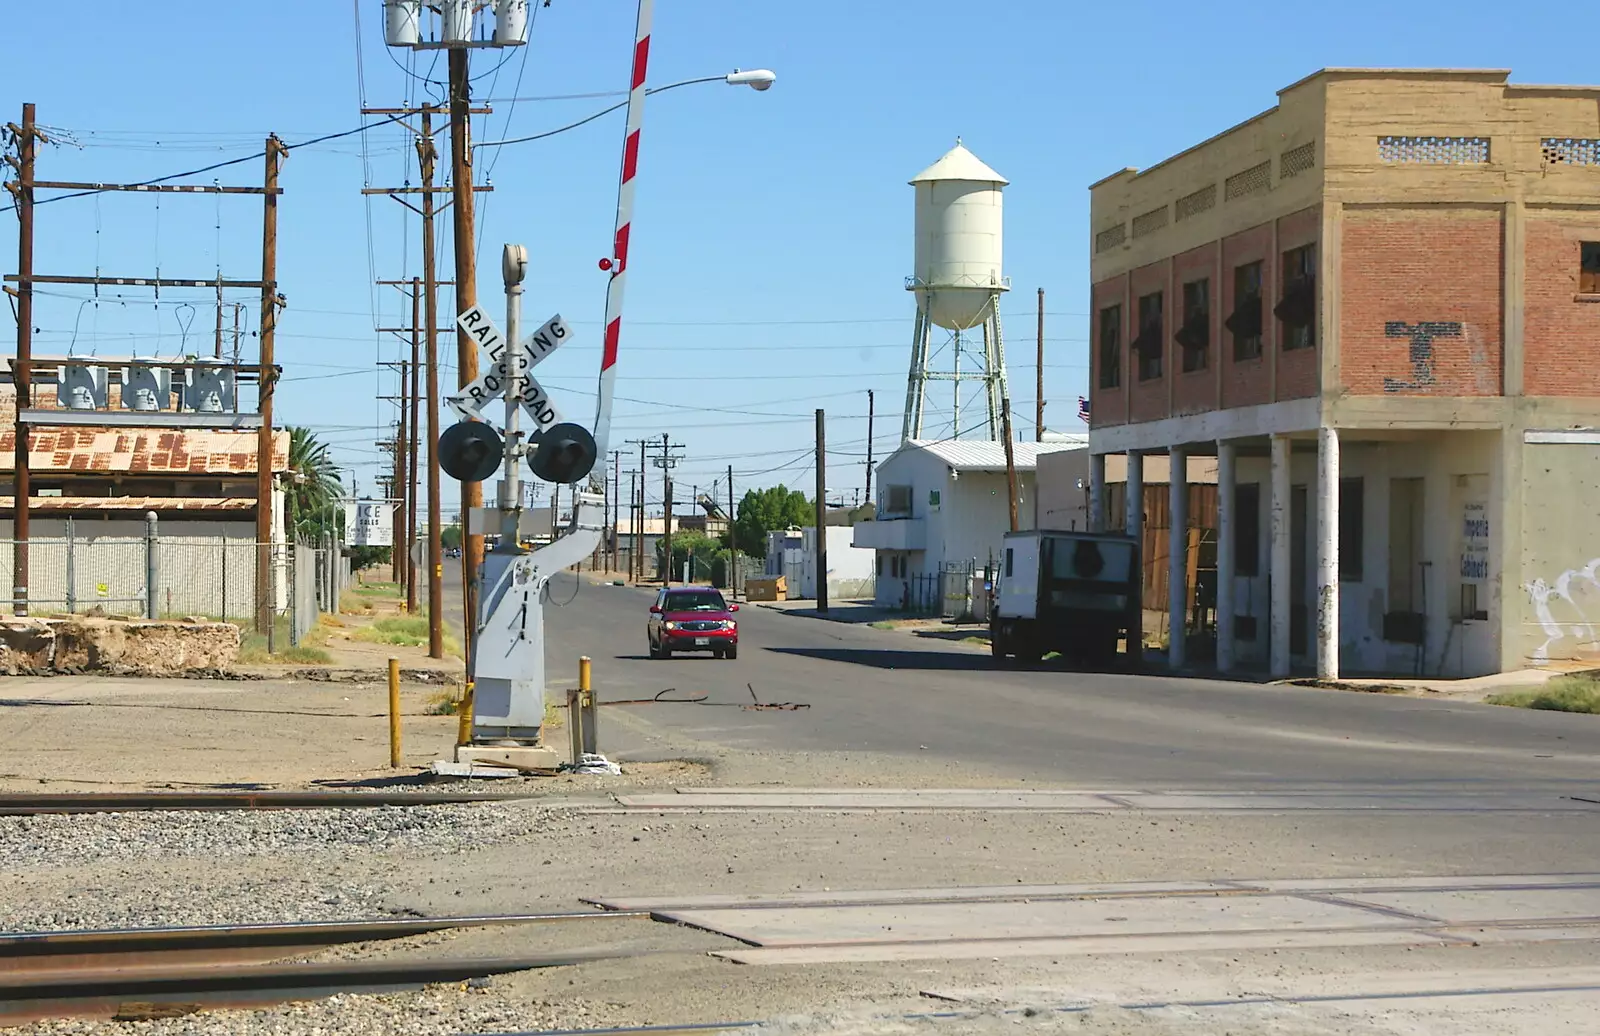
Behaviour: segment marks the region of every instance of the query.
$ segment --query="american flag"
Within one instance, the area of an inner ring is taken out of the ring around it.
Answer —
[[[1090,422],[1090,403],[1086,397],[1080,396],[1078,400],[1078,415],[1084,422]]]

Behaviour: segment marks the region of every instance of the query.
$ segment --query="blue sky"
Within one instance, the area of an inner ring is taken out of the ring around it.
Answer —
[[[735,472],[736,490],[783,481],[811,492],[813,409],[828,410],[830,496],[852,499],[865,480],[867,389],[876,389],[878,457],[897,444],[914,305],[903,287],[912,248],[912,177],[957,138],[1006,177],[1007,352],[1019,436],[1032,438],[1034,289],[1047,290],[1046,427],[1080,432],[1075,399],[1086,390],[1087,185],[1119,167],[1149,165],[1272,105],[1276,90],[1325,65],[1510,67],[1519,82],[1590,82],[1584,49],[1566,46],[1571,6],[1522,4],[1510,20],[1501,4],[1280,5],[1241,22],[1187,4],[1140,2],[1087,6],[1045,0],[767,3],[754,0],[659,0],[650,73],[651,84],[769,66],[780,78],[765,94],[715,83],[675,90],[647,102],[621,360],[616,440],[668,434],[686,446],[677,495]],[[40,155],[41,178],[131,182],[255,153],[269,130],[291,143],[360,125],[359,106],[390,106],[427,97],[431,58],[384,48],[379,0],[342,0],[172,0],[135,17],[122,0],[81,0],[69,21],[49,4],[14,4],[0,76],[0,117],[17,120],[23,100],[38,103],[40,123],[69,131]],[[314,427],[369,492],[396,385],[374,366],[410,350],[371,328],[404,321],[401,294],[370,282],[419,272],[420,227],[391,199],[362,197],[361,187],[417,180],[406,135],[393,125],[292,154],[283,169],[278,278],[290,304],[280,320],[280,420]],[[500,244],[524,242],[534,255],[524,308],[528,328],[559,310],[579,335],[538,372],[569,416],[590,418],[606,283],[595,262],[608,251],[622,129],[621,112],[548,140],[479,153],[496,191],[479,199],[481,297],[498,307]],[[131,276],[258,276],[260,199],[107,194],[39,208],[36,271]],[[474,54],[475,94],[496,109],[475,123],[476,140],[503,139],[561,126],[609,105],[627,81],[634,13],[632,0],[556,0],[539,9],[527,49]],[[54,287],[36,305],[36,351],[117,354],[209,350],[215,311],[206,292],[113,293]],[[0,214],[0,269],[15,271],[15,220]],[[198,178],[259,184],[259,161]],[[257,297],[244,291],[248,328],[256,326]],[[14,327],[0,321],[0,349],[14,347]]]

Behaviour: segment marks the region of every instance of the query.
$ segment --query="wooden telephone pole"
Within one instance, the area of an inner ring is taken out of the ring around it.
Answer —
[[[448,54],[454,237],[456,313],[464,313],[476,305],[476,264],[472,159],[470,147],[470,128],[468,52],[461,48],[451,48]],[[461,483],[461,513],[463,536],[462,576],[464,596],[463,651],[470,660],[477,610],[477,575],[483,561],[484,541],[481,533],[471,531],[471,512],[482,505],[482,483],[465,482]],[[468,333],[457,328],[458,362],[458,387],[465,387],[478,377],[477,345]]]
[[[277,188],[282,159],[287,152],[282,143],[274,134],[266,139],[264,193],[258,388],[260,423],[257,450],[256,564],[257,630],[267,634],[270,651],[273,646],[273,625],[276,595],[272,585],[273,443],[274,436],[272,408],[277,373],[274,354],[277,311],[279,303],[276,278],[277,241]],[[291,532],[285,528],[286,541]]]
[[[1036,382],[1036,441],[1043,441],[1045,428],[1044,417],[1045,402],[1044,393],[1044,345],[1045,341],[1044,328],[1044,290],[1041,286],[1038,290]]]
[[[424,368],[427,421],[427,557],[429,636],[429,658],[443,658],[443,578],[441,494],[438,443],[440,432],[439,400],[437,287],[456,283],[436,279],[435,217],[452,203],[436,206],[435,195],[455,189],[435,186],[438,152],[434,139],[433,115],[444,113],[446,109],[435,104],[411,108],[363,108],[362,115],[420,116],[420,129],[415,131],[421,187],[365,188],[363,194],[386,194],[421,217],[423,276],[406,282],[412,285],[414,301],[420,293],[426,354],[419,358],[413,350],[412,379],[414,389],[419,365]],[[411,328],[389,330],[410,334],[418,325],[415,303]],[[415,611],[415,585],[408,592],[408,609]],[[404,195],[420,195],[420,205],[412,205]],[[473,113],[488,114],[489,107],[472,109]],[[418,415],[412,410],[413,440]],[[492,190],[487,185],[473,188],[468,192]],[[413,468],[421,447],[413,450]]]
[[[16,141],[19,155],[7,161],[18,171],[17,181],[8,185],[14,197],[19,221],[18,248],[16,358],[13,368],[15,394],[14,531],[12,610],[16,616],[28,616],[29,568],[29,522],[31,501],[29,439],[24,413],[31,403],[31,341],[33,329],[33,279],[34,197],[35,164],[38,142],[46,139],[35,127],[35,104],[24,103],[21,125],[11,124],[7,127]]]

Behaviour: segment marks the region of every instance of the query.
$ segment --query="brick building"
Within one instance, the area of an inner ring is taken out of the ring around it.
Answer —
[[[1091,511],[1103,517],[1106,454],[1216,455],[1219,479],[1217,628],[1219,668],[1263,664],[1276,676],[1313,663],[1325,677],[1347,670],[1472,676],[1561,659],[1600,657],[1600,188],[1600,88],[1510,84],[1507,71],[1325,69],[1280,91],[1277,106],[1142,172],[1127,168],[1091,186]],[[1175,532],[1170,558],[1173,578],[1181,578],[1184,542]],[[1142,525],[1142,512],[1108,518],[1115,525]],[[1172,480],[1173,510],[1183,506],[1182,481]],[[1170,656],[1182,665],[1186,646],[1175,638]]]

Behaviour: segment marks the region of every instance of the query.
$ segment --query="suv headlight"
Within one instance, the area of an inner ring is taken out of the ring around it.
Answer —
[[[666,630],[676,630],[679,624],[675,621],[666,621],[663,625]]]
[[[727,630],[737,630],[737,622],[734,620],[723,620],[720,627]]]

